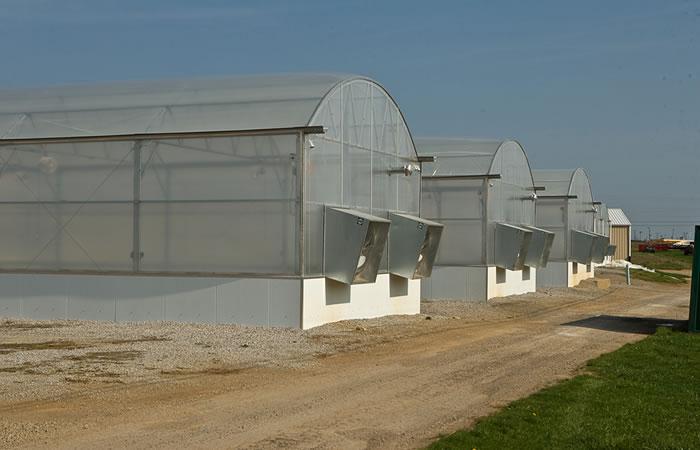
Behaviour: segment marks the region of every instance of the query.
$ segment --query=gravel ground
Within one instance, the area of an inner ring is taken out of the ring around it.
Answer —
[[[225,374],[252,367],[300,368],[315,364],[321,358],[341,352],[366,350],[373,345],[469,322],[490,321],[526,315],[562,302],[589,299],[602,294],[590,281],[575,289],[551,289],[532,294],[495,299],[485,303],[442,301],[423,302],[419,316],[394,316],[365,320],[344,321],[305,331],[295,329],[206,324],[188,324],[168,322],[117,323],[89,321],[34,321],[15,319],[0,319],[0,397],[9,402],[56,398],[74,392],[83,392],[88,388],[102,389],[115,384],[155,382],[164,378],[201,374]]]
[[[625,286],[621,272],[597,270],[597,275],[612,280],[612,289],[603,290],[590,280],[573,289],[552,289],[480,303],[439,301],[425,302],[419,315],[339,322],[307,331],[222,325],[5,320],[0,322],[0,448],[162,448],[185,447],[210,448],[273,448],[422,448],[437,436],[462,428],[510,402],[578,372],[585,361],[645,336],[623,318],[687,319],[687,286],[666,286],[634,280],[633,286]]]

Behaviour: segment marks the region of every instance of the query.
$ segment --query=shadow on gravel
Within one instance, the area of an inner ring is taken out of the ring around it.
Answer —
[[[600,315],[589,318],[566,323],[561,325],[602,330],[616,332],[643,334],[653,334],[660,327],[667,327],[679,330],[687,330],[687,321],[660,318],[638,317],[615,316],[607,315]]]

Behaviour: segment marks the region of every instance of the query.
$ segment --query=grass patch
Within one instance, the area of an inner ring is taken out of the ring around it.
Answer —
[[[428,448],[435,449],[618,449],[683,449],[700,448],[700,415],[698,408],[700,401],[700,336],[661,328],[657,333],[638,343],[626,345],[617,351],[602,356],[588,363],[586,373],[543,390],[531,396],[513,403],[500,412],[481,420],[470,430],[461,431],[441,439]]]
[[[671,270],[690,270],[692,267],[692,255],[684,255],[683,250],[676,250],[658,251],[655,253],[646,253],[633,250],[632,253],[632,262],[652,269]]]
[[[644,270],[632,269],[632,278],[647,281],[660,283],[681,284],[685,284],[690,277],[688,275],[673,273],[669,273],[657,270],[654,272],[649,272]]]

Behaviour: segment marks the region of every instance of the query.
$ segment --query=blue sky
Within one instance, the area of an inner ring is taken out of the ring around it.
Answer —
[[[674,1],[430,1],[266,1],[0,0],[0,53],[3,57],[0,86],[7,87],[115,80],[309,71],[350,72],[372,76],[386,86],[401,106],[414,136],[429,135],[517,138],[524,146],[534,168],[585,167],[591,176],[595,196],[613,206],[621,206],[645,234],[649,223],[653,232],[689,231],[687,224],[700,221],[700,0]]]

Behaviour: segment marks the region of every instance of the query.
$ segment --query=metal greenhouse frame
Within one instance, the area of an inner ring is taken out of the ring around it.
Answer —
[[[435,160],[423,163],[421,215],[445,224],[443,242],[438,253],[432,278],[422,284],[422,297],[431,299],[484,300],[489,298],[536,291],[536,271],[547,264],[553,234],[534,226],[536,193],[527,156],[519,143],[509,140],[504,141],[467,139],[426,138],[415,140],[420,157]]]
[[[596,225],[596,215],[600,207],[600,203],[594,202],[589,177],[582,168],[570,170],[533,170],[533,176],[536,184],[544,189],[538,197],[537,206],[537,226],[550,230],[556,235],[550,254],[550,261],[547,267],[538,272],[537,286],[576,286],[583,280],[594,277],[594,263],[602,263],[608,248],[609,238],[595,232],[601,224]]]
[[[419,219],[420,180],[418,160],[411,135],[395,102],[379,84],[367,78],[350,75],[309,74],[150,82],[0,91],[0,273],[0,314],[36,318],[75,318],[117,320],[146,320],[161,319],[310,327],[331,321],[419,311],[419,278],[429,277],[442,226]],[[350,243],[324,226],[331,216],[357,237]],[[415,224],[417,232],[394,231],[392,216],[399,213]],[[410,243],[411,252],[389,254],[399,239]],[[328,250],[338,240],[343,240],[346,250],[340,254]],[[330,266],[343,268],[349,275],[330,275]]]

